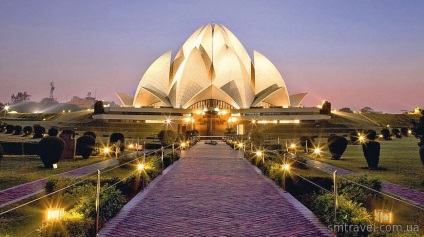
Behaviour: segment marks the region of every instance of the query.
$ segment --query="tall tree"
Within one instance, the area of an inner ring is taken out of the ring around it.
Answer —
[[[11,98],[11,102],[13,103],[17,103],[22,102],[29,101],[29,100],[31,96],[32,95],[30,95],[25,91],[23,92],[19,92],[15,95],[16,94],[12,94]]]

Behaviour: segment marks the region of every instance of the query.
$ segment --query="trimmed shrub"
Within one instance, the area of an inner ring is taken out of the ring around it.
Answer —
[[[308,146],[308,150],[312,148],[314,148],[314,138],[309,136],[303,136],[301,137],[300,138],[300,143],[305,152],[309,152],[306,149],[306,145]]]
[[[118,148],[120,152],[123,152],[125,148],[125,138],[123,134],[121,133],[112,133],[109,140],[111,144],[112,144]]]
[[[384,140],[392,140],[391,137],[391,135],[389,129],[385,128],[381,130],[381,134],[382,134]]]
[[[88,131],[86,132],[82,135],[86,135],[94,137],[96,140],[96,134],[95,133],[91,131]]]
[[[46,129],[43,127],[39,125],[35,125],[33,126],[34,132],[34,136],[32,137],[36,139],[39,138],[43,138],[45,133],[46,133]]]
[[[166,145],[170,145],[174,143],[176,143],[175,142],[177,138],[177,134],[172,130],[161,130],[158,134],[158,138],[161,142],[162,144],[168,146]]]
[[[379,160],[380,154],[380,143],[375,141],[374,141],[377,137],[376,131],[372,130],[367,130],[366,132],[366,136],[368,140],[364,143],[362,145],[364,156],[368,165],[369,169],[377,169],[378,167]]]
[[[59,132],[59,130],[55,127],[53,127],[48,130],[48,135],[51,136],[57,136]]]
[[[328,101],[324,101],[322,105],[320,110],[320,114],[325,114],[327,115],[331,114],[331,103]]]
[[[159,149],[163,146],[161,144],[153,143],[146,143],[145,146],[144,150],[145,149],[154,150]],[[174,147],[178,147],[177,145]]]
[[[6,130],[6,134],[12,134],[14,131],[14,125],[6,125],[5,130]]]
[[[68,129],[66,129],[62,131],[61,134],[68,134],[72,139],[75,138],[75,131]]]
[[[21,135],[22,133],[22,126],[18,125],[16,125],[15,127],[14,125],[14,130],[13,135]]]
[[[51,236],[60,237],[71,236],[78,237],[91,236],[95,236],[95,231],[94,220],[89,218],[82,214],[74,211],[66,212],[61,218],[60,222],[47,222],[45,223],[37,229],[37,233],[41,236]]]
[[[88,159],[92,153],[95,147],[96,143],[96,141],[94,137],[88,135],[84,135],[84,136],[79,137],[76,142],[76,152],[79,156],[80,154],[84,159]]]
[[[328,140],[328,147],[332,155],[332,158],[330,159],[338,160],[340,159],[347,147],[348,142],[346,138],[338,136],[332,135],[334,136],[330,136]]]
[[[105,113],[104,108],[104,106],[103,101],[96,101],[94,105],[94,114],[101,114]]]
[[[368,130],[364,133],[366,134],[366,138],[369,140],[375,140],[377,138],[377,134],[375,130]]]
[[[348,199],[365,205],[365,207],[371,208],[371,203],[376,199],[380,198],[381,195],[378,193],[365,188],[358,185],[359,184],[377,191],[381,191],[382,185],[382,181],[376,178],[371,178],[367,175],[348,175],[348,176],[343,177],[347,179],[342,179],[338,185],[338,189],[339,193]]]
[[[410,135],[408,133],[409,129],[405,127],[402,127],[400,130],[400,131],[402,135],[403,136],[407,137]]]
[[[52,177],[48,177],[46,182],[45,185],[45,191],[48,193],[52,193],[56,191],[66,187],[73,183],[75,181],[74,179],[66,178],[59,176],[50,176]]]
[[[33,127],[29,126],[25,126],[23,129],[24,134],[27,135],[31,135],[33,132]]]
[[[400,131],[398,128],[393,128],[392,130],[392,134],[397,138],[402,138],[402,134],[401,136]]]
[[[65,145],[64,141],[60,138],[52,136],[48,136],[50,137],[43,138],[39,143],[39,149],[38,154],[40,157],[46,169],[47,168],[53,168],[53,164],[59,163],[58,162],[64,150],[64,145]]]
[[[101,226],[108,220],[116,215],[124,205],[125,201],[124,197],[123,197],[121,192],[114,187],[108,189],[108,184],[102,187],[104,191],[100,195],[100,214],[99,218]],[[94,185],[89,185],[91,186],[90,191],[92,191],[84,194],[86,194],[76,206],[74,210],[80,213],[82,213],[87,217],[94,220],[96,216],[95,205],[95,190],[96,190]]]
[[[328,225],[330,229],[336,225],[364,225],[371,224],[371,216],[364,207],[360,204],[349,199],[342,195],[339,196],[338,199],[339,206],[336,215],[336,221],[334,218],[334,198],[332,194],[327,193],[327,194],[320,195],[315,198],[315,204],[313,208],[315,214],[321,219]],[[338,233],[338,236],[366,236],[367,232],[344,232],[342,233]]]
[[[0,162],[2,160],[4,153],[3,148],[0,144]]]

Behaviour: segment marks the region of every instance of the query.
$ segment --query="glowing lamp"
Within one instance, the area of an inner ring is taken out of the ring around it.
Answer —
[[[391,211],[384,209],[378,209],[374,210],[374,221],[378,223],[385,224],[392,224],[393,222],[393,214]]]
[[[3,108],[7,111],[8,111],[10,107],[11,106],[7,105]]]
[[[134,144],[129,144],[128,147],[130,149],[134,149],[135,145],[134,147]]]
[[[256,120],[254,118],[252,121],[252,124],[256,124]]]
[[[290,143],[290,147],[293,149],[296,148],[296,144],[292,143],[291,145]]]
[[[166,124],[170,124],[171,122],[171,120],[170,119],[166,119],[166,122],[165,120]]]
[[[290,170],[290,165],[288,164],[283,164],[282,167],[283,170],[288,171]]]
[[[144,170],[145,167],[144,164],[141,163],[137,165],[137,170],[141,171]]]
[[[410,130],[408,130],[408,134],[411,135],[412,133],[412,131]]]
[[[262,156],[262,151],[257,151],[256,154],[258,157]]]
[[[238,145],[239,148],[242,148],[243,146],[242,142],[241,144],[240,142]]]
[[[105,153],[106,154],[110,152],[110,148],[106,147],[103,149],[104,154]]]
[[[64,209],[62,208],[49,208],[47,211],[47,220],[50,221],[55,221],[60,220],[60,219],[64,214]]]
[[[316,148],[315,147],[314,152],[316,155],[320,155],[321,151],[321,149],[320,148]]]
[[[190,122],[190,118],[186,117],[188,118],[185,118],[186,123],[187,122]]]
[[[358,139],[360,142],[364,142],[365,141],[365,137],[361,135],[361,136],[358,137]]]

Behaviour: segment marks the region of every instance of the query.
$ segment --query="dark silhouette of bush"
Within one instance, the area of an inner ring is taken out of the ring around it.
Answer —
[[[378,167],[379,160],[380,154],[380,143],[375,141],[373,140],[375,140],[377,136],[376,131],[372,130],[369,130],[366,132],[368,141],[367,141],[363,144],[362,145],[364,156],[368,165],[369,169],[377,169]]]
[[[48,135],[51,136],[57,136],[59,132],[59,130],[55,127],[53,127],[48,130]]]
[[[33,132],[33,127],[29,126],[25,126],[23,129],[24,135],[31,135]]]
[[[402,138],[401,133],[400,135],[400,130],[397,128],[393,128],[392,130],[392,134],[397,138]]]
[[[332,135],[334,136],[330,136],[328,140],[328,144],[327,144],[332,155],[332,158],[330,159],[339,160],[346,149],[347,147],[348,142],[346,138],[338,136]]]
[[[33,128],[34,130],[34,134],[33,138],[43,138],[45,133],[46,133],[46,131],[45,127],[43,127],[40,125],[35,126],[35,124]]]
[[[60,138],[54,136],[50,136],[45,138],[44,138],[39,142],[38,153],[46,169],[47,168],[53,168],[53,164],[59,163],[58,162],[64,150],[64,145],[65,145],[64,141]]]
[[[409,129],[405,127],[402,127],[400,130],[400,131],[402,135],[403,136],[408,137],[409,136],[408,131],[409,133]]]
[[[18,125],[16,125],[15,127],[14,125],[14,130],[13,135],[21,135],[22,133],[22,126]]]
[[[75,131],[68,129],[66,129],[62,131],[61,134],[68,134],[72,139],[75,138]]]
[[[6,125],[5,124],[1,124],[0,122],[0,133],[3,133],[5,130]]]
[[[307,136],[304,136],[300,137],[300,143],[303,148],[306,151],[304,152],[309,152],[306,149],[306,143],[308,147],[308,150],[314,148],[314,142],[315,142],[313,137]]]
[[[84,135],[80,137],[79,137],[76,142],[76,152],[77,154],[82,156],[84,159],[88,159],[92,153],[95,147],[96,142],[95,138],[89,135]]]
[[[0,144],[0,163],[2,159],[4,154],[3,148]]]
[[[104,106],[103,101],[96,101],[94,105],[94,114],[101,114],[105,113],[104,110]]]
[[[114,146],[118,146],[120,152],[123,152],[125,148],[125,138],[123,134],[121,133],[112,133],[109,140],[111,145],[112,143]]]
[[[162,145],[169,145],[173,144],[176,140],[177,138],[177,134],[172,130],[161,130],[158,134],[158,139],[161,141]]]
[[[82,135],[86,135],[91,136],[96,139],[96,134],[95,133],[91,131],[88,131],[86,132]]]
[[[377,134],[375,130],[368,130],[364,133],[366,134],[366,138],[369,140],[375,140],[377,138]]]
[[[6,125],[5,130],[6,130],[6,134],[12,134],[14,131],[14,125]]]
[[[353,131],[349,133],[349,137],[351,141],[352,144],[359,144],[359,138],[358,133],[359,132]]]
[[[385,128],[381,130],[381,134],[382,134],[384,140],[392,140],[391,137],[391,135],[389,129]]]
[[[420,147],[419,150],[420,158],[423,165],[424,165],[424,116],[422,116],[421,118],[420,116],[419,122],[413,121],[412,122],[412,131],[416,138],[417,138],[420,140],[417,145]]]
[[[328,101],[324,101],[321,107],[320,114],[327,114],[325,115],[331,114],[331,103]]]

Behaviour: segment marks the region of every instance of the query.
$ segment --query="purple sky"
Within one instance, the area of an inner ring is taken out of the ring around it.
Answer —
[[[253,49],[261,52],[275,64],[285,80],[290,94],[310,92],[304,102],[305,106],[315,106],[325,99],[331,101],[334,108],[349,107],[356,111],[367,105],[377,111],[396,113],[424,105],[424,1],[393,1],[389,0],[381,1],[298,1],[198,1],[84,1],[0,0],[0,102],[8,102],[11,94],[26,90],[36,102],[49,95],[49,82],[55,81],[55,96],[61,103],[75,95],[83,97],[90,91],[100,99],[117,101],[114,92],[134,93],[140,78],[151,63],[168,50],[172,50],[174,56],[188,37],[200,26],[214,21],[229,28],[239,39],[252,57]]]

